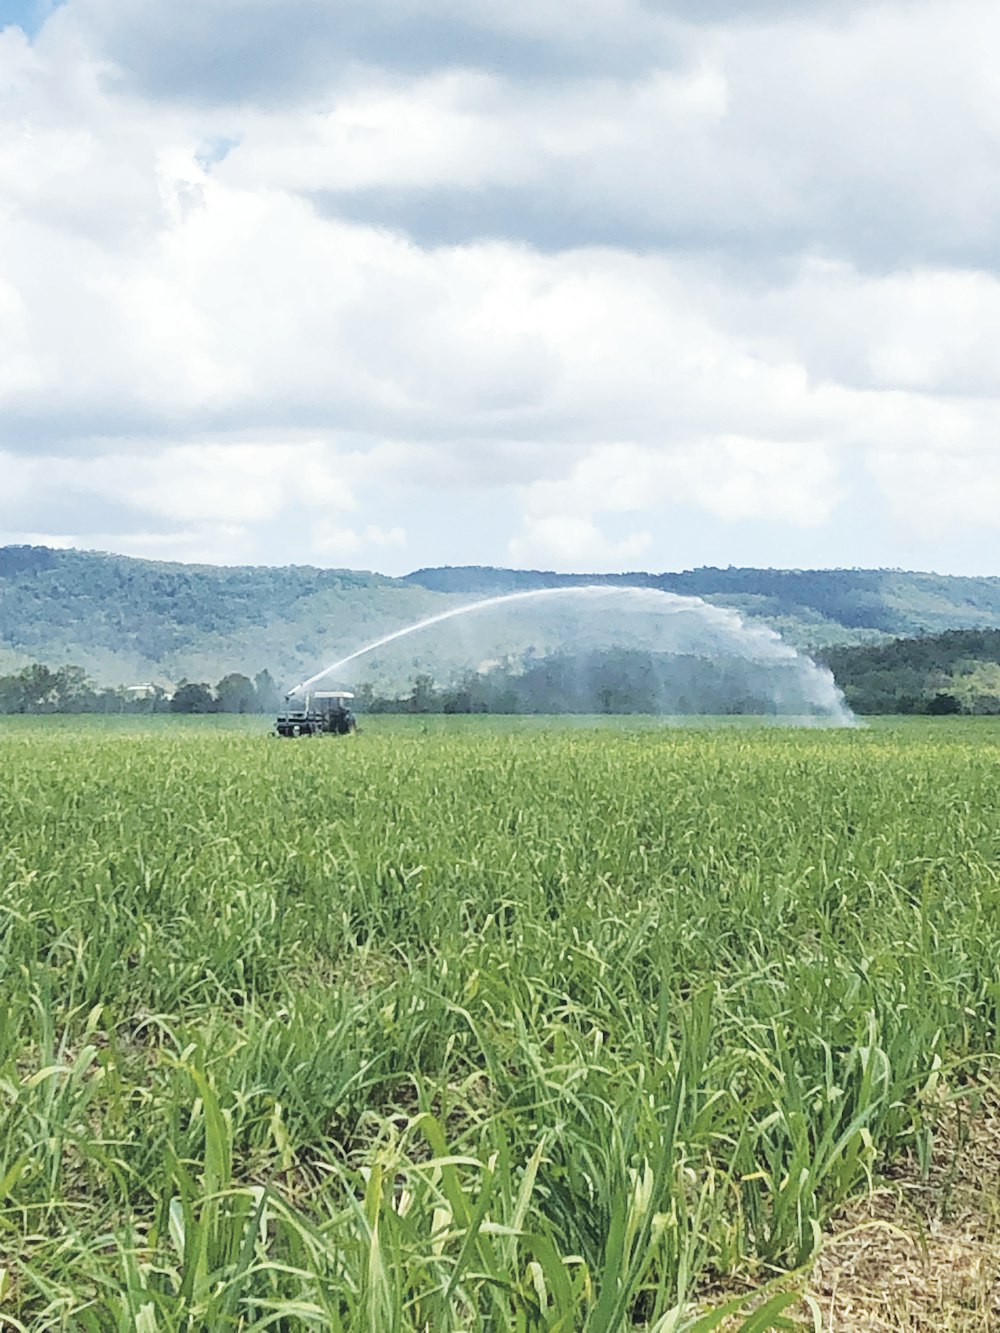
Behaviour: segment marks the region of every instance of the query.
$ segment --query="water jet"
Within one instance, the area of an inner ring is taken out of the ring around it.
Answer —
[[[441,611],[364,644],[296,686],[289,696],[304,697],[328,679],[355,684],[363,667],[374,673],[383,687],[404,689],[416,671],[442,681],[506,672],[505,680],[535,686],[543,663],[559,663],[561,686],[555,711],[602,711],[588,706],[588,673],[599,663],[603,681],[615,667],[630,663],[633,678],[639,662],[652,675],[643,693],[643,707],[604,707],[604,711],[761,713],[844,726],[855,721],[830,671],[788,644],[771,627],[745,620],[737,611],[662,590],[593,583],[582,586],[534,589],[491,597]],[[615,699],[613,683],[600,686],[606,703]],[[417,651],[408,658],[398,656],[403,642]],[[572,661],[581,679],[574,682]]]

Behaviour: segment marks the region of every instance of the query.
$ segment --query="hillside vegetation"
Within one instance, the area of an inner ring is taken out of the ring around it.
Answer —
[[[486,567],[456,567],[420,570],[406,576],[406,581],[435,591],[481,597],[545,586],[569,586],[600,582],[655,588],[681,595],[700,597],[711,603],[734,608],[748,618],[764,620],[794,645],[811,651],[830,645],[878,641],[890,636],[926,635],[956,628],[1000,628],[1000,578],[951,576],[893,570],[788,570],[711,567],[657,574],[638,572],[616,575],[564,575],[535,571],[516,571]]]
[[[101,686],[150,681],[172,686],[182,679],[213,682],[235,671],[251,678],[266,668],[285,688],[372,639],[438,611],[478,598],[531,588],[600,582],[647,587],[702,598],[772,626],[794,645],[813,652],[852,644],[879,643],[891,636],[932,634],[955,629],[1000,629],[1000,578],[962,578],[894,571],[797,571],[707,568],[675,573],[595,576],[471,567],[420,570],[399,580],[364,571],[302,567],[214,567],[133,559],[109,554],[21,546],[0,548],[0,675],[36,662],[55,670],[74,663]]]
[[[40,661],[55,669],[72,661],[102,685],[150,680],[171,684],[183,679],[214,681],[234,670],[252,676],[266,667],[286,688],[371,638],[447,606],[454,598],[370,572],[304,567],[213,567],[141,560],[98,553],[19,547],[0,548],[0,672]]]
[[[953,630],[940,635],[910,639],[899,639],[879,645],[833,649],[823,654],[853,709],[861,714],[943,712],[1000,715],[1000,630]]]

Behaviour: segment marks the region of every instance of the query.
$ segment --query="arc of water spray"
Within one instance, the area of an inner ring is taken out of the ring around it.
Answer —
[[[535,589],[496,596],[446,610],[382,637],[346,656],[294,687],[288,697],[305,692],[329,675],[362,656],[406,636],[467,613],[485,609],[491,606],[561,594],[571,591],[584,592],[607,591],[609,585],[594,584],[577,587],[556,587]]]
[[[378,638],[340,659],[295,687],[287,697],[304,694],[328,676],[376,649],[451,619],[498,606],[572,594],[593,597],[613,595],[651,595],[657,598],[660,610],[677,612],[687,609],[695,610],[716,629],[738,637],[745,645],[765,650],[759,655],[749,654],[764,667],[770,662],[798,662],[806,674],[810,688],[805,699],[807,715],[813,715],[818,710],[841,725],[854,725],[854,719],[831,673],[784,642],[774,629],[760,625],[747,625],[736,610],[711,605],[698,598],[685,597],[661,590],[604,584],[585,584],[531,589],[492,597],[450,608]]]

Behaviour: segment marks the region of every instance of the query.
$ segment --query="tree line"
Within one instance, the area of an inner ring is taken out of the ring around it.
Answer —
[[[172,692],[156,682],[137,686],[98,686],[80,666],[69,664],[54,669],[39,663],[33,663],[14,673],[0,676],[0,714],[93,713],[218,713],[247,714],[275,712],[280,707],[281,693],[270,672],[265,668],[252,679],[240,673],[228,673],[215,684],[182,680]]]
[[[795,697],[795,669],[790,667],[784,691],[780,688],[780,666],[766,671],[743,659],[613,649],[498,665],[487,673],[471,672],[443,684],[427,673],[417,675],[403,694],[385,694],[371,681],[356,688],[355,711],[371,713],[624,714],[763,714],[800,709],[778,706],[778,699]],[[171,693],[159,685],[98,687],[79,666],[54,669],[36,663],[14,674],[0,678],[0,713],[120,713],[239,714],[272,713],[281,709],[282,697],[270,671],[261,671],[254,679],[232,672],[215,684],[182,680]]]
[[[739,660],[612,650],[513,663],[441,683],[427,672],[416,676],[405,691],[389,694],[373,681],[358,686],[355,707],[361,713],[774,713],[776,676]],[[860,714],[1000,714],[1000,630],[954,630],[939,635],[900,639],[875,645],[834,647],[821,654],[853,709]],[[280,711],[283,696],[272,674],[266,668],[252,678],[232,671],[216,682],[181,680],[172,692],[157,683],[140,687],[98,686],[80,666],[33,663],[14,673],[0,676],[0,713],[95,713],[266,714]]]
[[[863,714],[945,714],[1000,715],[1000,629],[954,630],[936,635],[897,639],[879,644],[828,649],[822,655],[855,712]]]

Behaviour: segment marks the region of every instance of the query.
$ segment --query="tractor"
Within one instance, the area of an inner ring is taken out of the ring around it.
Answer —
[[[356,731],[356,721],[348,703],[354,698],[353,693],[345,691],[320,691],[298,695],[293,691],[286,699],[286,709],[278,715],[275,724],[275,733],[281,737],[303,737],[323,735],[346,735]]]

